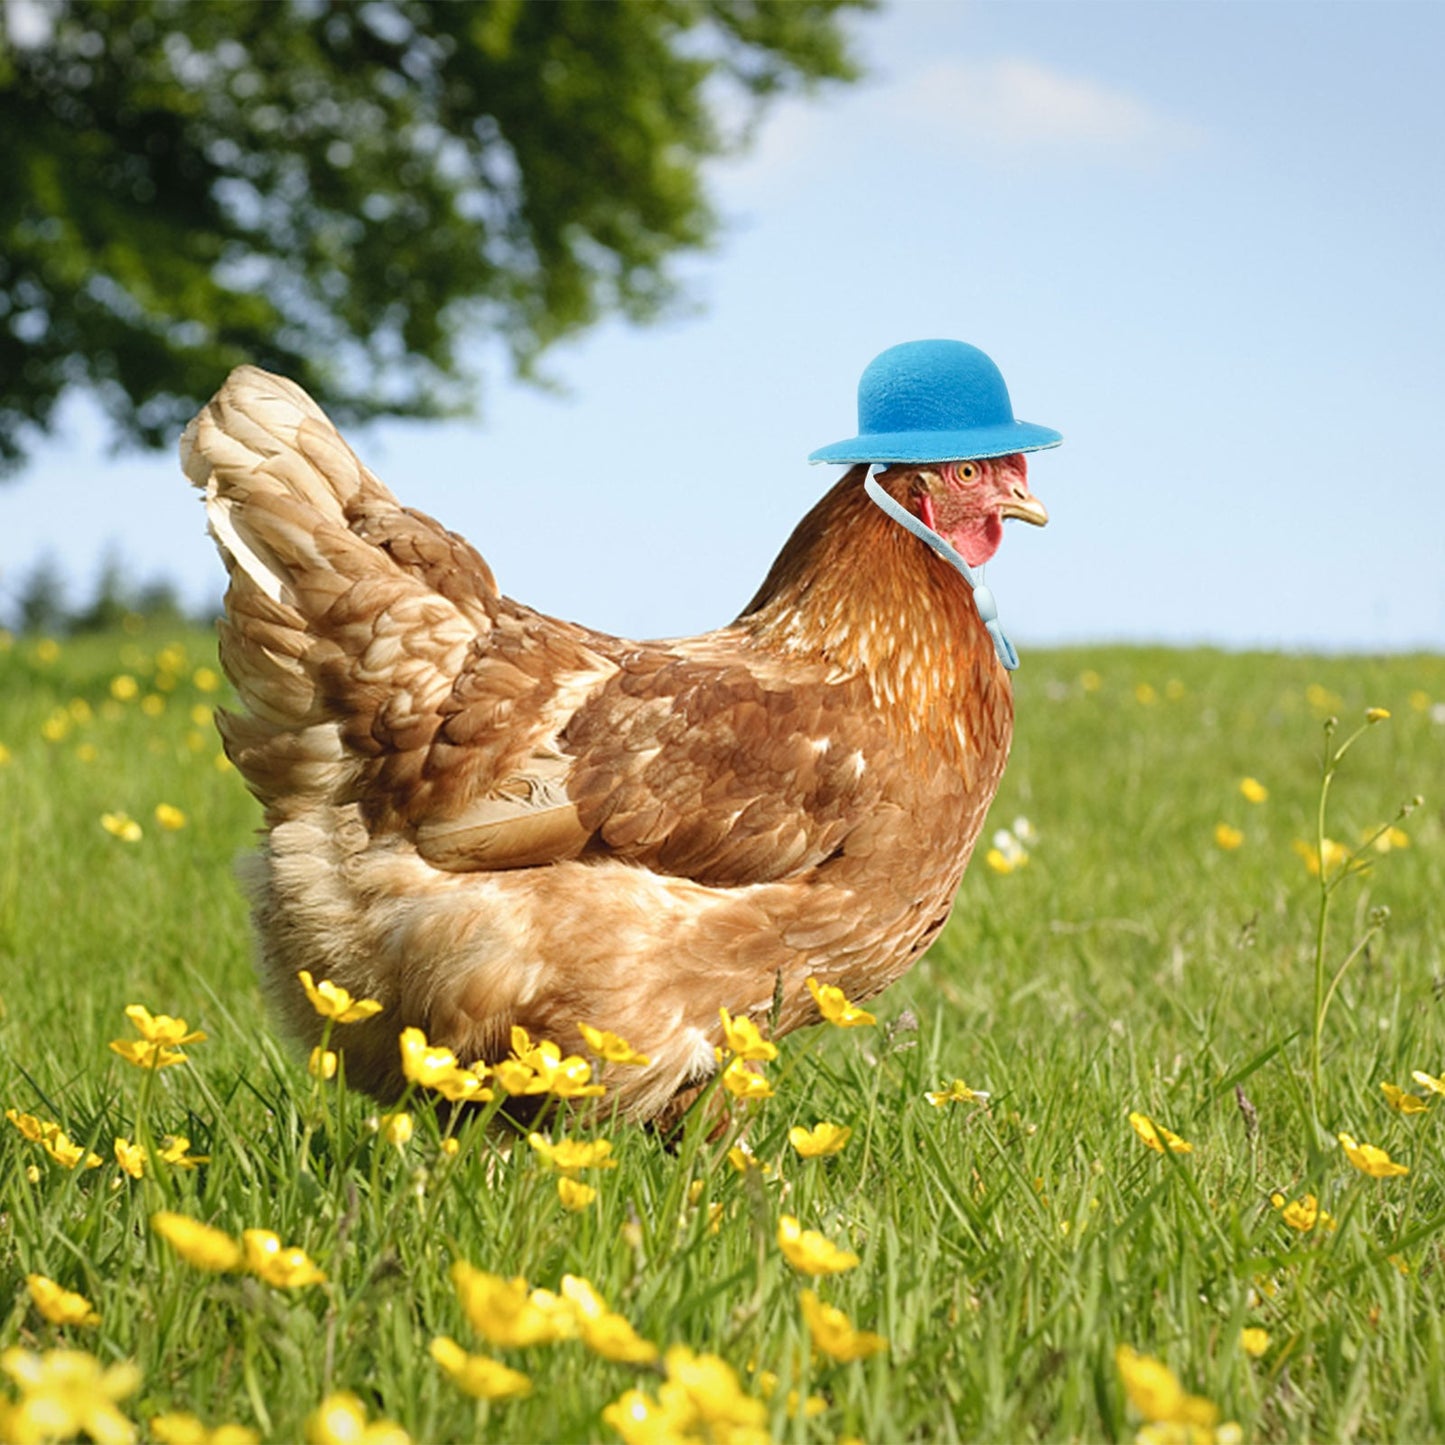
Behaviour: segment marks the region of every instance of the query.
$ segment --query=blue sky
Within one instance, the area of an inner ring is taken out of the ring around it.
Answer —
[[[479,423],[375,426],[350,440],[400,496],[463,532],[489,557],[506,591],[542,609],[635,637],[690,633],[729,620],[749,597],[792,526],[836,473],[805,464],[810,449],[853,433],[856,378],[873,354],[900,340],[949,335],[981,345],[1004,369],[1018,416],[1061,429],[1065,446],[1034,458],[1031,481],[1053,516],[1045,531],[1013,525],[988,573],[1006,627],[1025,653],[1031,643],[1127,640],[1340,650],[1445,649],[1445,480],[1436,432],[1445,407],[1444,7],[1434,4],[896,3],[850,22],[868,82],[777,108],[748,159],[716,166],[712,185],[728,226],[715,250],[684,265],[696,306],[646,331],[611,324],[550,357],[561,395],[518,388],[493,371]],[[119,550],[137,576],[170,575],[196,603],[220,594],[221,572],[172,455],[110,458],[92,409],[78,402],[20,482],[0,488],[0,616],[36,555],[52,552],[82,593],[107,545]]]

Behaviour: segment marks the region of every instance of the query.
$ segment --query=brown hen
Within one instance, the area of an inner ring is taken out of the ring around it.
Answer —
[[[961,576],[867,500],[857,465],[803,518],[748,607],[733,624],[694,638],[634,643],[542,615],[502,595],[487,564],[464,539],[398,502],[353,453],[308,395],[286,379],[243,366],[187,428],[181,454],[229,573],[220,655],[244,710],[218,715],[227,753],[264,807],[265,844],[247,869],[265,976],[292,1032],[313,1045],[321,1027],[295,976],[300,968],[385,1004],[382,1015],[344,1030],[348,1077],[383,1098],[400,1090],[398,1031],[414,1024],[466,1061],[504,1058],[512,1024],[580,1050],[579,1021],[614,1030],[651,1058],[650,1068],[615,1070],[609,1080],[627,1115],[649,1119],[714,1071],[720,1006],[765,1024],[781,977],[779,1034],[818,1020],[808,976],[866,1000],[904,972],[941,930],[1005,765],[1012,729],[1011,687]],[[897,465],[880,478],[894,498],[951,532],[982,561],[1003,514],[1043,520],[1017,455],[960,468]]]

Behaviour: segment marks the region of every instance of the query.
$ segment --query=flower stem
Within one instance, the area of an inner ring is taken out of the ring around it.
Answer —
[[[1318,865],[1319,896],[1314,955],[1314,998],[1310,1061],[1311,1101],[1316,1127],[1320,1127],[1321,1063],[1321,1042],[1327,1004],[1325,967],[1330,889],[1325,858],[1326,818],[1330,785],[1344,747],[1331,753],[1334,719],[1325,724],[1325,747],[1316,818],[1315,855]]]

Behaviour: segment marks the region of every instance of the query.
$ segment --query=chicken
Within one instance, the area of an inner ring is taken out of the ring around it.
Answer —
[[[185,475],[203,492],[210,530],[230,575],[219,655],[243,706],[217,716],[227,753],[265,810],[261,854],[244,865],[265,979],[291,1033],[313,1046],[321,1027],[296,978],[301,969],[384,1003],[384,1013],[342,1032],[349,1079],[383,1098],[402,1089],[397,1032],[412,1024],[468,1062],[506,1057],[512,1025],[580,1051],[579,1021],[616,1031],[652,1060],[646,1069],[613,1069],[608,1079],[626,1116],[653,1119],[715,1071],[721,1007],[766,1026],[779,991],[778,1035],[819,1020],[808,977],[867,1000],[908,968],[941,931],[1009,755],[1012,691],[962,577],[868,501],[855,465],[800,522],[750,603],[732,624],[694,638],[636,643],[543,615],[501,594],[489,566],[464,539],[395,500],[294,382],[242,366],[192,422],[181,443]],[[1003,516],[1042,521],[1021,454],[940,466],[892,465],[878,480],[977,564],[995,549]]]

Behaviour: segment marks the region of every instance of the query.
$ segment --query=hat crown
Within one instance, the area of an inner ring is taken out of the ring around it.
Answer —
[[[1057,446],[1063,438],[1054,429],[1015,420],[1009,394],[999,369],[985,352],[962,341],[937,339],[907,342],[891,347],[868,363],[858,386],[858,435],[815,450],[808,459],[815,462],[924,463],[1003,456]]]
[[[893,346],[876,357],[864,370],[858,386],[858,416],[860,433],[951,432],[1013,423],[1015,419],[1004,378],[992,359],[980,349],[961,341],[939,339],[908,342]]]

